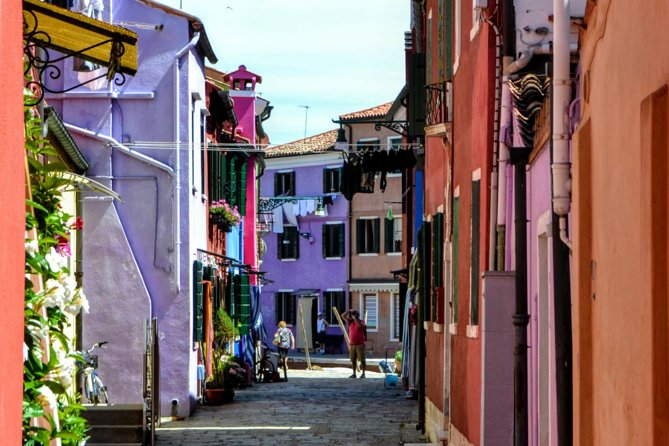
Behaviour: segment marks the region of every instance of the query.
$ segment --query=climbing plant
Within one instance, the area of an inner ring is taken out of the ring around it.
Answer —
[[[72,218],[61,208],[62,190],[71,180],[64,174],[67,167],[58,161],[56,150],[42,134],[42,122],[34,107],[24,107],[27,185],[25,259],[24,345],[23,350],[24,367],[23,404],[23,444],[32,446],[56,444],[69,445],[83,445],[87,437],[88,424],[80,413],[84,409],[72,384],[76,373],[76,361],[82,359],[74,350],[74,342],[66,335],[66,329],[81,310],[88,311],[88,302],[70,271],[69,264],[71,231],[82,229],[83,222]],[[33,94],[28,90],[23,93],[29,100]]]

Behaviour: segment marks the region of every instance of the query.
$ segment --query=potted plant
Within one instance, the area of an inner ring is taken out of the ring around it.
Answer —
[[[233,226],[237,226],[241,222],[241,217],[236,206],[230,206],[224,199],[212,202],[209,208],[210,217],[210,221],[218,226],[224,231],[229,232]]]
[[[206,399],[209,404],[220,404],[231,401],[234,396],[234,389],[237,384],[234,377],[229,376],[236,373],[237,369],[231,374],[230,356],[228,353],[229,344],[239,335],[239,329],[233,320],[224,309],[220,308],[216,313],[214,319],[214,339],[212,347],[212,374],[207,380],[205,393]]]
[[[395,373],[399,376],[401,376],[402,372],[402,350],[398,350],[395,354]]]

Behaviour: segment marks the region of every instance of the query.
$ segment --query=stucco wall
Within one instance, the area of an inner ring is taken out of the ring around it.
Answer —
[[[15,0],[0,2],[0,15],[3,19],[0,29],[0,56],[4,64],[3,74],[0,78],[0,88],[3,92],[3,100],[0,105],[0,136],[5,147],[0,156],[2,171],[0,178],[0,201],[3,205],[2,215],[3,229],[0,234],[0,242],[5,254],[0,257],[0,267],[4,275],[0,299],[3,303],[0,321],[4,338],[0,349],[0,428],[5,444],[19,444],[21,440],[22,391],[23,299],[25,249],[24,245],[25,227],[25,175],[23,142],[22,49],[21,1]]]
[[[669,337],[667,303],[667,162],[667,93],[660,90],[668,85],[669,51],[653,43],[665,35],[669,20],[669,6],[664,0],[653,0],[642,4],[605,0],[588,4],[587,29],[582,34],[581,77],[581,102],[582,116],[574,142],[573,157],[574,284],[573,293],[575,331],[574,344],[574,444],[663,444],[668,437],[667,344]]]

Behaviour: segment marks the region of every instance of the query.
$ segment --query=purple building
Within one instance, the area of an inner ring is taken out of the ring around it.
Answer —
[[[349,226],[348,218],[349,202],[339,194],[343,161],[342,154],[334,150],[337,131],[333,130],[270,149],[266,152],[266,168],[260,184],[260,223],[268,229],[263,236],[264,252],[260,269],[267,272],[261,295],[262,316],[269,335],[273,333],[278,322],[284,320],[296,335],[296,348],[301,350],[314,347],[317,313],[322,312],[326,320],[331,323],[328,333],[342,335],[332,310],[334,306],[341,312],[348,306],[347,281]]]
[[[159,323],[160,355],[160,399],[163,414],[188,416],[194,407],[197,390],[197,350],[194,343],[193,266],[198,250],[207,248],[207,202],[202,177],[206,174],[201,163],[204,118],[206,114],[204,59],[214,64],[217,60],[201,20],[183,12],[152,1],[104,1],[102,9],[94,11],[96,17],[108,22],[120,23],[138,33],[138,72],[121,85],[101,79],[59,94],[48,94],[47,99],[59,112],[90,165],[86,175],[106,185],[122,196],[122,203],[84,193],[81,204],[85,223],[83,234],[83,288],[90,302],[90,313],[83,316],[81,340],[85,347],[99,341],[109,341],[108,348],[99,354],[99,369],[113,403],[137,403],[143,401],[145,322],[155,317]],[[97,66],[69,59],[63,65],[63,77],[56,81],[64,91],[100,74]]]

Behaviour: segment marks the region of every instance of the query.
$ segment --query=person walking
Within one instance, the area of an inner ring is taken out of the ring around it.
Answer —
[[[320,356],[325,354],[326,332],[330,324],[324,319],[322,313],[318,313],[317,326],[317,339],[320,348],[319,352]]]
[[[295,340],[292,331],[288,329],[285,321],[280,321],[278,324],[278,328],[274,335],[273,345],[277,345],[279,352],[279,366],[283,368],[284,372],[284,381],[287,381],[287,357],[289,348],[294,351],[295,347]]]
[[[366,364],[365,357],[366,326],[365,321],[360,319],[358,310],[349,309],[340,316],[347,322],[350,345],[349,350],[353,373],[349,378],[356,378],[357,362],[360,361],[360,365],[361,373],[360,378],[365,378],[365,368]]]

